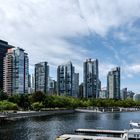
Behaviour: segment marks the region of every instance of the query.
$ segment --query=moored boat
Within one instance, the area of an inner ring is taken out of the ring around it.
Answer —
[[[135,128],[139,128],[140,130],[140,122],[136,122],[130,121],[129,125],[130,123],[130,127]]]
[[[140,130],[139,123],[136,123],[131,121],[130,123],[131,129],[127,130],[119,131],[121,130],[108,130],[92,129],[77,129],[73,135],[71,134],[65,134],[60,136],[55,140],[140,140]],[[137,127],[137,128],[134,127],[138,126]]]

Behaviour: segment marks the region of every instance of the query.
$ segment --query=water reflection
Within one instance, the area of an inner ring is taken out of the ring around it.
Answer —
[[[129,113],[128,112],[124,113],[76,113],[63,115],[53,116],[41,117],[24,119],[13,122],[9,122],[1,126],[0,127],[0,140],[55,140],[56,137],[64,133],[73,133],[75,129],[82,128],[93,128],[112,129],[116,129],[120,130],[122,129],[126,129],[130,126],[128,124],[130,120],[139,121],[140,112],[133,112]]]

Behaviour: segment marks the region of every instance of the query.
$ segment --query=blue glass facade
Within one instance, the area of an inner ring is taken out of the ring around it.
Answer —
[[[5,92],[8,92],[10,91],[10,86],[11,88],[12,93],[9,94],[20,94],[28,93],[28,84],[29,68],[29,62],[27,53],[25,53],[23,49],[19,48],[15,48],[11,50],[9,50],[11,51],[7,53],[5,58],[5,62],[4,66],[5,68],[4,70],[5,72],[4,85],[5,83],[4,88]],[[7,74],[11,76],[9,77],[5,76],[8,75]],[[11,62],[10,60],[11,58]],[[8,91],[7,89],[8,89],[9,89]],[[10,93],[6,93],[8,94]]]

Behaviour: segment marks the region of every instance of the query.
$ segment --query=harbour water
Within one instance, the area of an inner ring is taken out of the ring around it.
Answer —
[[[16,121],[6,122],[7,123],[1,125],[0,128],[0,140],[55,140],[56,137],[62,134],[67,133],[73,133],[76,129],[80,128],[91,129],[95,128],[102,129],[108,129],[119,130],[128,129],[130,120],[137,121],[135,122],[140,121],[140,112],[126,112],[122,113],[78,113],[68,114],[58,115],[43,117],[30,118],[22,119]]]

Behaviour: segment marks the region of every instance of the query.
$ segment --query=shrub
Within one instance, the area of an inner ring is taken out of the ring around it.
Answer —
[[[37,102],[42,102],[45,98],[45,94],[43,92],[39,91],[38,91],[34,93],[33,93],[31,97],[31,102],[34,102],[32,103]]]
[[[11,102],[5,101],[0,101],[0,111],[9,110],[18,110],[18,108],[17,104]]]
[[[36,102],[32,104],[32,105],[33,110],[39,111],[40,110],[44,107],[42,103],[43,102]]]

